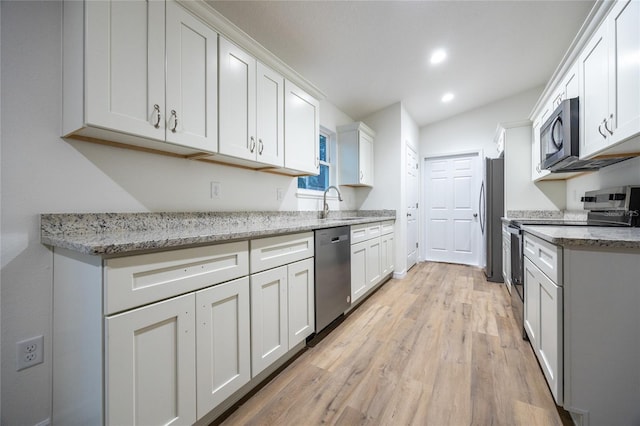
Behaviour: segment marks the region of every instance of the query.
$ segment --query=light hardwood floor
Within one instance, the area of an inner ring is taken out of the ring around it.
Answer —
[[[224,420],[223,425],[317,425],[321,424],[354,425],[561,425],[568,420],[559,414],[528,342],[522,340],[514,321],[506,288],[502,285],[487,282],[481,270],[473,267],[438,263],[421,263],[412,269],[405,279],[388,281],[316,346],[307,350]]]

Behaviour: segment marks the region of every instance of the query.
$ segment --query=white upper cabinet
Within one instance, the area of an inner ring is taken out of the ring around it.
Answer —
[[[63,135],[113,141],[165,151],[186,154],[203,151],[212,153],[217,150],[217,118],[215,113],[217,102],[217,33],[173,1],[126,2],[116,1],[84,2],[66,1],[64,5],[63,54]]]
[[[579,59],[580,69],[581,148],[581,157],[586,158],[601,154],[638,151],[639,145],[621,146],[611,149],[615,145],[637,135],[640,131],[640,62],[636,60],[640,45],[640,3],[636,1],[622,0],[616,3],[605,20],[586,46]]]
[[[375,132],[362,122],[354,123],[338,127],[339,161],[339,180],[341,185],[362,186],[372,187],[374,182],[373,169],[374,162],[373,147]]]
[[[166,135],[167,142],[211,152],[216,151],[218,134],[217,123],[217,33],[198,19],[172,1],[166,1],[166,109],[165,113]]]
[[[610,40],[609,69],[610,106],[612,118],[612,126],[615,130],[612,139],[612,143],[617,143],[635,135],[640,131],[640,2],[627,0],[617,2],[608,19],[608,36]]]
[[[220,36],[219,48],[220,82],[219,116],[220,120],[220,154],[279,167],[284,165],[283,147],[284,143],[284,77],[260,63],[246,52]]]
[[[314,98],[292,82],[285,80],[285,163],[283,172],[295,174],[319,175],[319,102]]]

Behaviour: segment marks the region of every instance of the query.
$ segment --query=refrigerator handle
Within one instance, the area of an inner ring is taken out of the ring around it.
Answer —
[[[482,235],[484,235],[484,221],[483,210],[484,210],[483,206],[485,200],[485,191],[484,182],[482,182],[480,190],[479,203],[480,224]]]

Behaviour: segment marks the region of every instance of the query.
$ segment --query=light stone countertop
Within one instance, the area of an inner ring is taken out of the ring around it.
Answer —
[[[79,253],[109,257],[141,252],[181,248],[191,246],[259,238],[340,226],[395,220],[396,214],[395,210],[377,210],[373,211],[331,211],[328,219],[320,219],[317,212],[197,212],[175,213],[97,213],[75,214],[41,214],[41,244],[68,249]]]
[[[582,226],[522,225],[523,230],[556,245],[571,247],[603,248],[640,249],[640,228],[615,227]]]

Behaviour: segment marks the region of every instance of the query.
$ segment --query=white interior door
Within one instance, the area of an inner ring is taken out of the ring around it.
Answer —
[[[419,186],[418,182],[419,176],[419,163],[417,154],[407,143],[406,160],[406,171],[407,175],[406,188],[407,218],[407,270],[417,263],[418,243],[418,210]]]
[[[480,231],[478,217],[477,195],[479,190],[479,153],[458,155],[426,159],[425,186],[426,224],[426,260],[474,265],[478,265],[480,248]]]

